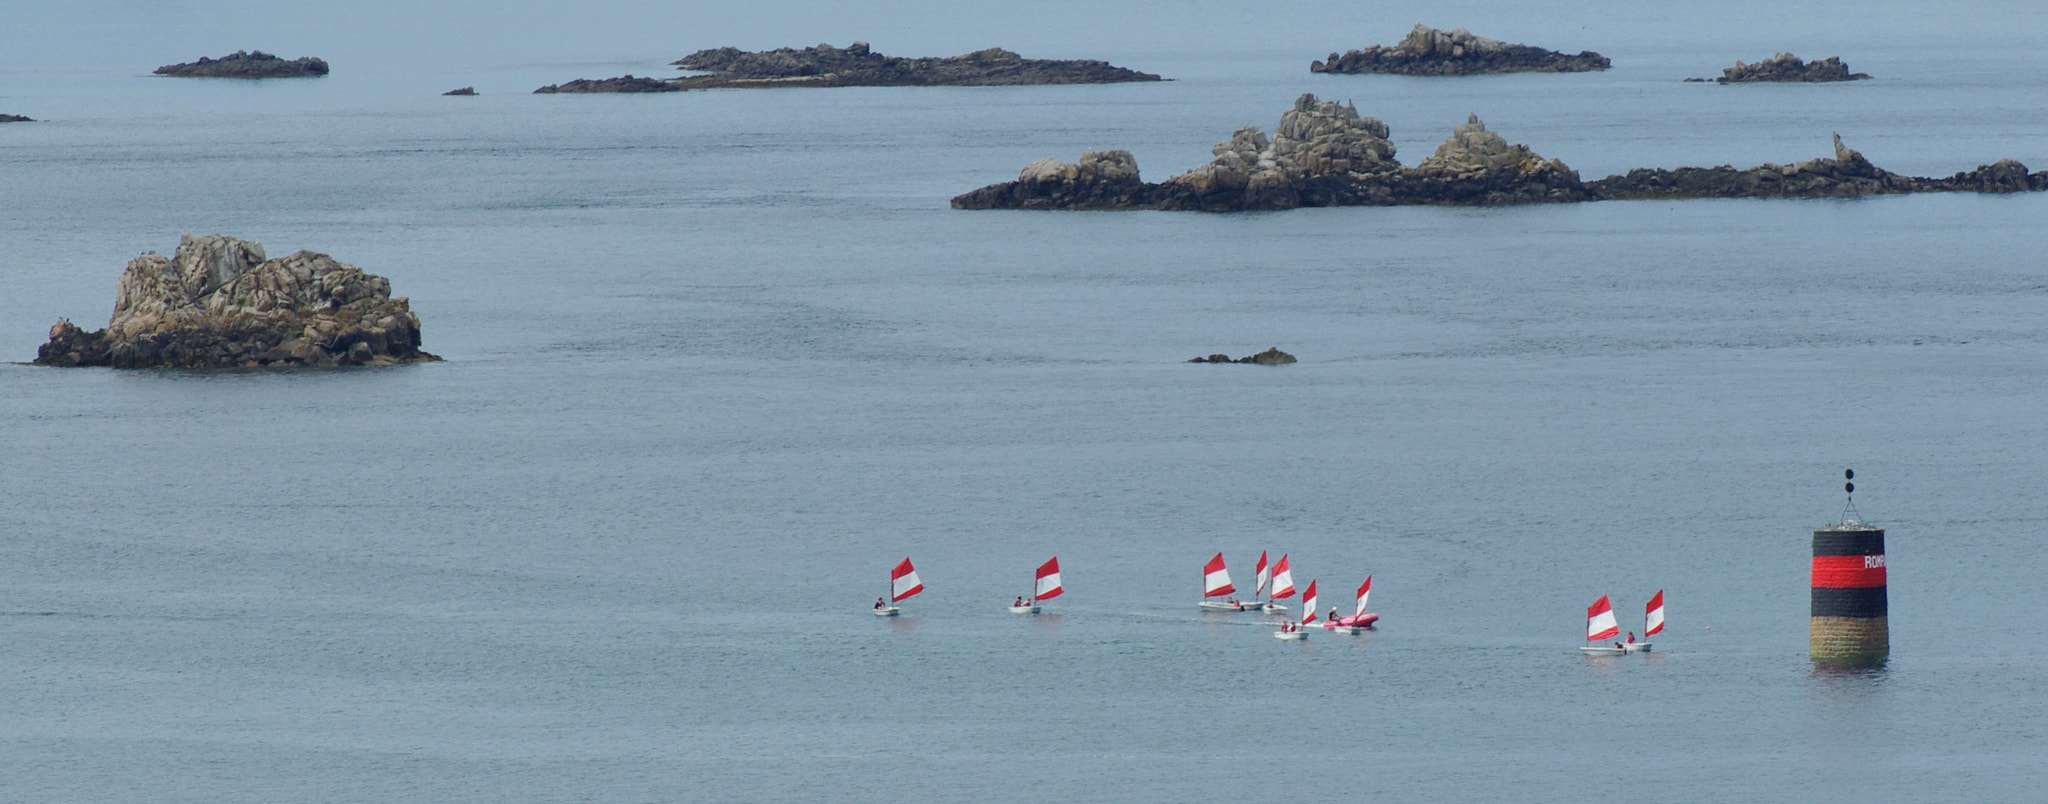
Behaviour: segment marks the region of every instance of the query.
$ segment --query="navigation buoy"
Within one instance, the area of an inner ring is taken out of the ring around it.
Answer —
[[[1812,549],[1810,626],[1810,657],[1815,664],[1852,667],[1882,665],[1889,654],[1887,572],[1883,530],[1857,520],[1852,497],[1840,522],[1813,532]],[[1854,483],[1845,483],[1845,492],[1853,495]],[[1854,478],[1853,470],[1846,470],[1845,480]]]

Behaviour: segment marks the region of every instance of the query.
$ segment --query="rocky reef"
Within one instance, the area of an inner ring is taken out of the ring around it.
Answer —
[[[730,47],[700,50],[672,63],[680,69],[713,73],[664,80],[667,89],[644,88],[655,78],[635,79],[643,83],[611,84],[622,79],[571,82],[551,91],[667,91],[691,89],[880,86],[972,86],[1117,83],[1162,80],[1160,76],[1117,67],[1100,60],[1058,60],[1028,59],[999,47],[952,57],[893,57],[874,53],[864,41],[842,49],[826,44],[800,49],[784,48],[753,53]],[[567,89],[574,83],[588,88]]]
[[[1122,150],[1087,152],[1077,164],[1047,158],[1027,166],[1014,181],[993,184],[953,198],[954,209],[1136,209],[1230,211],[1283,209],[1306,206],[1497,205],[1661,198],[1810,198],[1949,191],[1999,192],[2048,190],[2048,172],[2030,173],[2019,161],[2003,160],[1946,178],[1909,177],[1882,170],[1835,138],[1835,156],[1787,165],[1766,164],[1744,170],[1729,167],[1634,170],[1587,183],[1560,160],[1546,158],[1487,129],[1474,114],[1428,157],[1412,168],[1397,162],[1387,126],[1352,107],[1304,95],[1284,114],[1270,141],[1258,127],[1246,126],[1212,149],[1213,161],[1160,183],[1144,183],[1132,154]]]
[[[1272,347],[1264,352],[1233,360],[1226,354],[1214,354],[1204,357],[1199,356],[1186,361],[1190,363],[1227,363],[1269,365],[1283,365],[1297,362],[1295,356]]]
[[[1870,79],[1867,73],[1851,73],[1838,56],[1806,63],[1791,53],[1779,53],[1772,58],[1749,65],[1738,61],[1734,67],[1724,69],[1722,76],[1711,80],[1720,84],[1758,82],[1831,82]],[[1709,79],[1686,79],[1703,82]]]
[[[478,94],[472,86],[465,86],[442,93],[445,96],[474,96]]]
[[[29,117],[9,114],[0,114],[0,123],[29,122],[33,122],[33,119]]]
[[[157,68],[154,74],[178,77],[243,78],[247,79],[324,76],[329,73],[329,65],[322,59],[309,56],[289,61],[262,51],[239,51],[219,59],[203,57],[194,62],[168,65]]]
[[[34,362],[41,365],[186,368],[384,365],[440,359],[420,349],[420,323],[405,297],[391,297],[389,281],[321,254],[304,250],[283,258],[267,260],[260,244],[223,235],[186,235],[171,259],[153,251],[131,260],[119,280],[115,309],[106,329],[88,332],[66,320],[57,322]]]
[[[660,79],[649,77],[638,77],[628,74],[621,77],[605,79],[578,79],[557,85],[547,85],[534,90],[535,94],[574,93],[643,93],[680,91],[684,88]]]
[[[1310,70],[1317,73],[1383,73],[1438,76],[1518,72],[1576,72],[1606,70],[1611,60],[1590,50],[1575,55],[1476,36],[1462,28],[1447,32],[1418,23],[1401,42],[1392,47],[1375,45],[1366,49],[1330,54],[1327,60],[1311,61]]]

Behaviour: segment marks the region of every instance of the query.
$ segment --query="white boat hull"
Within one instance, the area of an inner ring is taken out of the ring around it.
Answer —
[[[1235,604],[1205,600],[1199,603],[1199,607],[1203,610],[1208,611],[1231,612],[1240,612],[1250,610],[1243,604]]]
[[[1306,640],[1308,636],[1307,632],[1300,631],[1286,632],[1276,631],[1274,635],[1276,639],[1291,641],[1298,640]]]
[[[1271,613],[1283,613],[1289,610],[1287,606],[1269,602],[1264,604],[1258,604],[1252,607],[1256,610],[1259,610]]]
[[[1040,607],[1036,605],[1028,605],[1024,606],[1010,606],[1009,611],[1014,614],[1036,614],[1040,612]]]
[[[1608,646],[1583,646],[1578,649],[1584,654],[1595,656],[1618,656],[1628,652],[1623,648]]]
[[[1330,626],[1329,629],[1332,633],[1346,635],[1356,635],[1365,629],[1349,626]]]
[[[1651,652],[1652,648],[1652,643],[1644,642],[1632,643],[1625,644],[1624,649],[1627,653],[1646,652]]]
[[[872,610],[876,617],[891,617],[900,615],[900,609],[896,607],[885,607]]]

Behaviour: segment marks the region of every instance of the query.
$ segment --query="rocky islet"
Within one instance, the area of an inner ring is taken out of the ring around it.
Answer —
[[[1884,171],[1835,138],[1835,156],[1788,165],[1767,164],[1742,170],[1731,167],[1634,170],[1588,183],[1560,160],[1546,158],[1487,129],[1475,115],[1459,125],[1431,156],[1411,168],[1398,163],[1384,123],[1358,114],[1354,107],[1304,95],[1284,114],[1270,141],[1258,127],[1243,127],[1213,149],[1214,161],[1157,184],[1143,182],[1128,150],[1088,152],[1075,164],[1048,158],[1027,166],[1014,181],[992,184],[953,198],[955,209],[1138,209],[1228,211],[1283,209],[1308,206],[1456,205],[1473,206],[1660,198],[1835,198],[1920,192],[2010,192],[2048,190],[2048,172],[2030,174],[2022,163],[2006,159],[1946,178],[1911,177]]]
[[[873,52],[866,42],[856,42],[843,49],[826,44],[801,49],[785,48],[755,52],[726,47],[700,50],[672,63],[680,69],[710,73],[665,79],[624,77],[598,80],[583,79],[541,88],[539,92],[657,92],[696,89],[882,86],[980,86],[1119,83],[1163,80],[1160,76],[1119,67],[1097,60],[1028,59],[1002,48],[991,48],[951,57],[893,57]]]
[[[1204,363],[1215,364],[1224,363],[1266,365],[1283,365],[1297,362],[1296,357],[1275,347],[1271,347],[1263,352],[1237,359],[1232,359],[1226,354],[1219,353],[1206,356],[1198,356],[1185,362],[1191,363]]]
[[[33,122],[32,118],[25,116],[6,114],[0,114],[0,123]]]
[[[405,297],[392,297],[388,280],[310,250],[267,260],[260,244],[218,234],[195,236],[187,233],[170,259],[152,251],[130,261],[119,280],[115,309],[106,328],[88,332],[66,320],[59,320],[33,362],[58,367],[86,366],[192,368],[383,365],[440,359],[420,349],[420,322]]]
[[[1710,81],[1721,84],[1769,82],[1836,82],[1870,79],[1867,73],[1851,73],[1846,65],[1836,56],[1810,62],[1803,61],[1791,53],[1779,53],[1769,59],[1749,64],[1739,61],[1732,67],[1724,69],[1723,75]],[[1710,79],[1696,78],[1686,80],[1692,82],[1706,82]]]
[[[219,59],[204,57],[192,62],[161,66],[153,72],[158,75],[177,77],[242,78],[249,79],[302,77],[317,77],[327,75],[330,69],[327,61],[313,56],[289,60],[260,51],[239,51]]]
[[[1576,55],[1476,36],[1462,27],[1447,32],[1418,23],[1399,43],[1391,47],[1375,45],[1365,49],[1330,54],[1326,60],[1311,61],[1310,70],[1316,73],[1379,73],[1426,76],[1444,76],[1520,72],[1577,72],[1606,70],[1611,60],[1595,52],[1584,51]]]

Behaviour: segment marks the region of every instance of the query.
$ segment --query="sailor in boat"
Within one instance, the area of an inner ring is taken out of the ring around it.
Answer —
[[[878,598],[873,607],[876,610],[880,610],[886,608],[887,606],[885,598],[879,597]]]
[[[1631,630],[1627,635],[1627,644],[1633,644],[1637,641],[1635,636]]]
[[[1326,622],[1335,623],[1339,618],[1337,607],[1333,606],[1331,609]]]
[[[1013,601],[1012,608],[1022,608],[1025,604],[1023,598],[1019,596]]]

